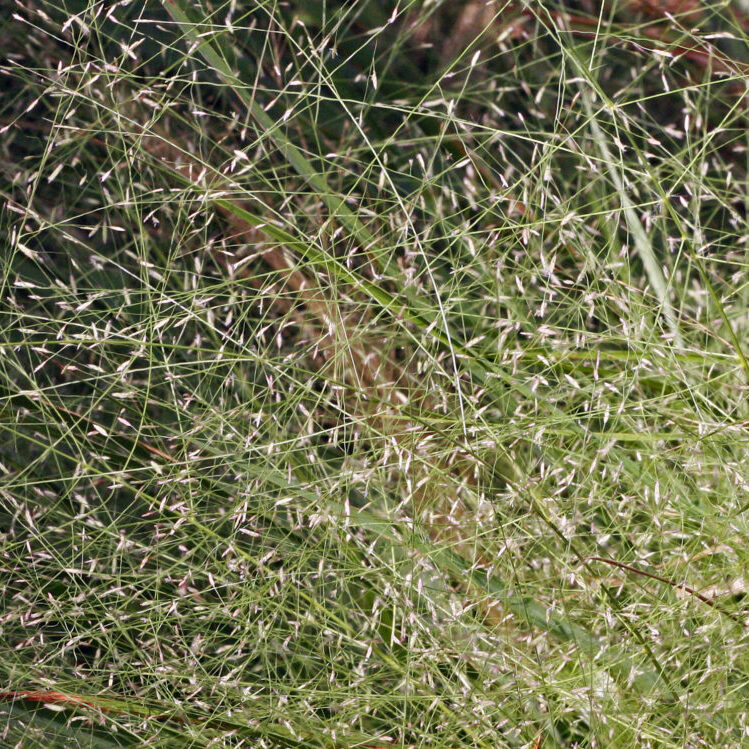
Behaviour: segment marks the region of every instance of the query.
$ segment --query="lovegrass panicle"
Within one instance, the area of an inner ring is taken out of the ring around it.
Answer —
[[[747,488],[747,99],[749,9],[742,0],[594,3],[589,0],[338,2],[20,0],[3,8],[0,119],[0,572],[3,594],[0,615],[0,745],[12,747],[643,747],[742,746],[747,740]]]

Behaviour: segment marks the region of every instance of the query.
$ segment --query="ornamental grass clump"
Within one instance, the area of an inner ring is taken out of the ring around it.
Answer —
[[[743,742],[747,699],[746,359],[746,16],[741,2],[591,2],[213,3],[180,0],[102,5],[36,0],[15,5],[2,23],[2,283],[0,355],[0,539],[3,743],[12,746],[482,747],[739,745]]]

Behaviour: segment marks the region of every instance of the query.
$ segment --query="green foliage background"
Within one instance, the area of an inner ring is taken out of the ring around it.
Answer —
[[[739,746],[744,740],[749,685],[744,601],[747,560],[747,285],[746,26],[740,3],[321,3],[183,0],[102,3],[29,1],[3,6],[0,195],[0,521],[2,742],[9,746],[361,746]]]

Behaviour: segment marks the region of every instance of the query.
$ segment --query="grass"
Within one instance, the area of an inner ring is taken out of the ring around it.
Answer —
[[[17,747],[460,747],[737,746],[746,741],[749,664],[747,657],[747,327],[749,319],[746,128],[747,22],[742,2],[343,3],[212,3],[190,0],[102,5],[75,0],[29,0],[3,9],[0,189],[0,515],[2,744]]]

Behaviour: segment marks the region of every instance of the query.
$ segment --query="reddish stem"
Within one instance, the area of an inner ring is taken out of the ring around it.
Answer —
[[[587,558],[591,561],[598,561],[638,575],[652,579],[682,590],[691,595],[725,615],[732,619],[743,627],[747,625],[736,615],[724,609],[718,602],[703,595],[694,589],[683,583],[678,583],[656,574],[641,570],[627,564],[611,559],[595,556]]]

